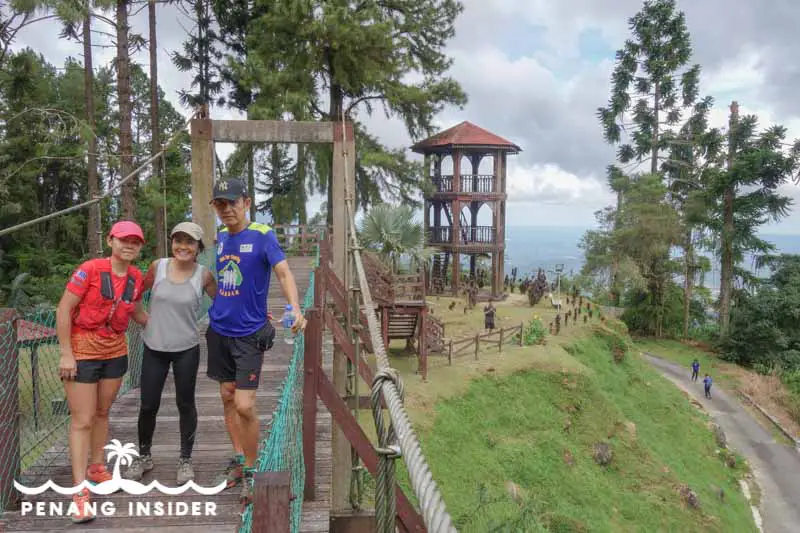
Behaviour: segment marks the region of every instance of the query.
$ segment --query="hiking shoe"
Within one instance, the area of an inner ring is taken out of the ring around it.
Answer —
[[[229,489],[235,487],[242,480],[243,472],[243,465],[236,456],[230,459],[230,460],[223,475],[215,482],[218,484],[225,480],[226,484],[226,488]]]
[[[194,480],[195,475],[191,461],[191,459],[187,458],[181,458],[178,463],[177,478],[177,483],[180,487],[191,480]]]
[[[86,474],[86,478],[90,483],[95,484],[99,484],[107,481],[111,481],[113,478],[112,474],[108,471],[105,465],[101,464],[93,464],[88,467]]]
[[[75,513],[72,514],[71,518],[74,523],[86,523],[96,518],[92,511],[90,505],[90,492],[86,489],[84,489],[73,496],[73,503],[76,509]]]
[[[131,464],[127,469],[123,477],[130,480],[139,481],[142,479],[144,473],[148,472],[153,469],[154,465],[151,455],[143,455],[138,457],[135,456]]]
[[[241,477],[242,487],[240,493],[240,501],[244,507],[252,503],[254,490],[254,471],[248,468],[244,469],[242,479]]]

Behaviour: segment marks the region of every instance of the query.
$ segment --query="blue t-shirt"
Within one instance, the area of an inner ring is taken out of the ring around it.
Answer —
[[[286,258],[278,242],[275,234],[269,226],[259,223],[250,223],[247,228],[236,234],[231,234],[224,228],[220,233],[216,253],[218,284],[217,294],[209,311],[210,326],[219,334],[232,337],[241,337],[253,334],[265,325],[267,318],[267,299],[272,268]]]
[[[707,377],[703,379],[706,386],[711,386],[712,382],[712,378],[711,377]]]

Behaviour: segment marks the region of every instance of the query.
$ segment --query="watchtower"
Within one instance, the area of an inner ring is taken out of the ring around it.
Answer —
[[[427,244],[441,250],[434,258],[430,279],[432,293],[448,288],[456,293],[464,281],[477,279],[477,257],[487,254],[491,256],[490,286],[492,297],[503,294],[504,274],[507,155],[520,153],[520,147],[469,122],[465,121],[412,146],[413,151],[424,155],[425,176],[430,185],[424,196],[424,225]],[[491,225],[478,225],[478,213],[485,204],[491,211]],[[469,257],[469,278],[461,279],[461,261],[464,256]],[[449,157],[452,167],[452,174],[442,174],[442,165]],[[480,173],[481,162],[491,157],[491,165],[483,165],[487,171]]]

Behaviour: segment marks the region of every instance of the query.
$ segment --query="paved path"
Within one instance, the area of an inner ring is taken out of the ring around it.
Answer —
[[[769,430],[764,428],[741,404],[733,395],[713,386],[711,401],[704,398],[702,381],[694,383],[690,380],[690,369],[656,357],[651,354],[645,354],[645,358],[668,378],[697,399],[725,432],[731,447],[747,458],[753,468],[756,480],[762,491],[761,508],[765,533],[795,533],[800,531],[800,453],[793,448],[777,442]]]

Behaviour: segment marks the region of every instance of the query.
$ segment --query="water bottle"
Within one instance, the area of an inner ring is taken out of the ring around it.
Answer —
[[[291,305],[287,304],[285,308],[285,311],[281,321],[284,331],[283,330],[284,343],[291,345],[294,343],[294,335],[291,329],[294,323],[295,318],[292,312],[293,308]]]

